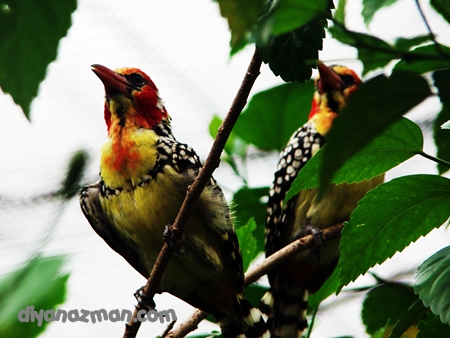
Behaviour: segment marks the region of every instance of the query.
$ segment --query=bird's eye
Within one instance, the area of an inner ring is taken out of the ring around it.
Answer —
[[[141,74],[137,73],[132,73],[134,74],[129,75],[128,79],[130,83],[134,86],[139,88],[145,85],[146,83],[145,79],[143,78]]]
[[[341,78],[344,84],[344,87],[347,88],[354,85],[355,84],[355,80],[353,76],[348,74],[343,74],[345,75],[340,75]]]

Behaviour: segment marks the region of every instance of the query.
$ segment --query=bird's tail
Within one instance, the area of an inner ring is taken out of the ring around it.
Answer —
[[[291,287],[285,290],[275,290],[272,288],[264,295],[260,303],[259,307],[262,313],[267,315],[267,326],[272,338],[301,338],[303,332],[307,327],[308,325],[306,317],[306,312],[308,305],[307,301],[308,293],[305,289],[291,286]]]
[[[256,308],[242,296],[238,296],[238,303],[239,311],[237,320],[231,320],[229,317],[219,318],[223,338],[237,338],[235,337],[244,338],[269,338],[270,336],[265,322],[260,311]]]

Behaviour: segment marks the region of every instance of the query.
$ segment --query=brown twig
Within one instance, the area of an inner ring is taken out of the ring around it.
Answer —
[[[279,265],[290,257],[302,251],[312,248],[315,244],[315,239],[313,235],[310,235],[303,237],[296,240],[267,258],[260,264],[254,268],[248,271],[245,275],[245,287],[251,284],[261,277],[269,272],[275,267]],[[185,322],[180,324],[175,330],[170,331],[167,337],[174,338],[184,337],[189,333],[197,329],[198,325],[208,314],[205,312],[197,309]],[[324,229],[323,230],[323,235],[326,240],[334,239],[339,237],[344,223],[340,223]]]
[[[183,233],[193,205],[202,193],[203,189],[220,162],[220,156],[233,127],[246,104],[251,89],[255,81],[259,74],[262,61],[256,49],[253,57],[239,89],[235,97],[228,113],[219,129],[215,140],[208,156],[196,179],[188,189],[187,193],[180,210],[171,229],[173,234],[177,239],[181,239]],[[152,299],[157,291],[164,271],[171,257],[172,251],[166,242],[162,248],[151,272],[143,291],[145,296]],[[138,304],[129,323],[126,326],[123,338],[135,338],[140,326],[140,322],[136,320],[138,311],[143,308]]]

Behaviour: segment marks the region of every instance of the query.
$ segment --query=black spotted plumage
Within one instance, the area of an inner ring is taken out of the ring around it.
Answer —
[[[289,200],[283,208],[283,205],[286,195],[299,172],[307,162],[324,143],[324,137],[317,132],[312,123],[307,123],[297,130],[293,135],[281,153],[275,177],[269,193],[267,221],[266,222],[266,256],[269,256],[285,246],[280,240],[280,234],[286,224],[286,215],[290,212],[296,199]],[[269,272],[269,279],[271,275]]]

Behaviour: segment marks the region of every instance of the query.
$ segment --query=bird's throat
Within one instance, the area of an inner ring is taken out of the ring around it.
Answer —
[[[121,188],[128,190],[133,190],[156,164],[157,158],[157,153],[156,146],[158,138],[154,131],[140,128],[111,128],[108,139],[102,149],[100,174],[107,187],[112,189]]]

